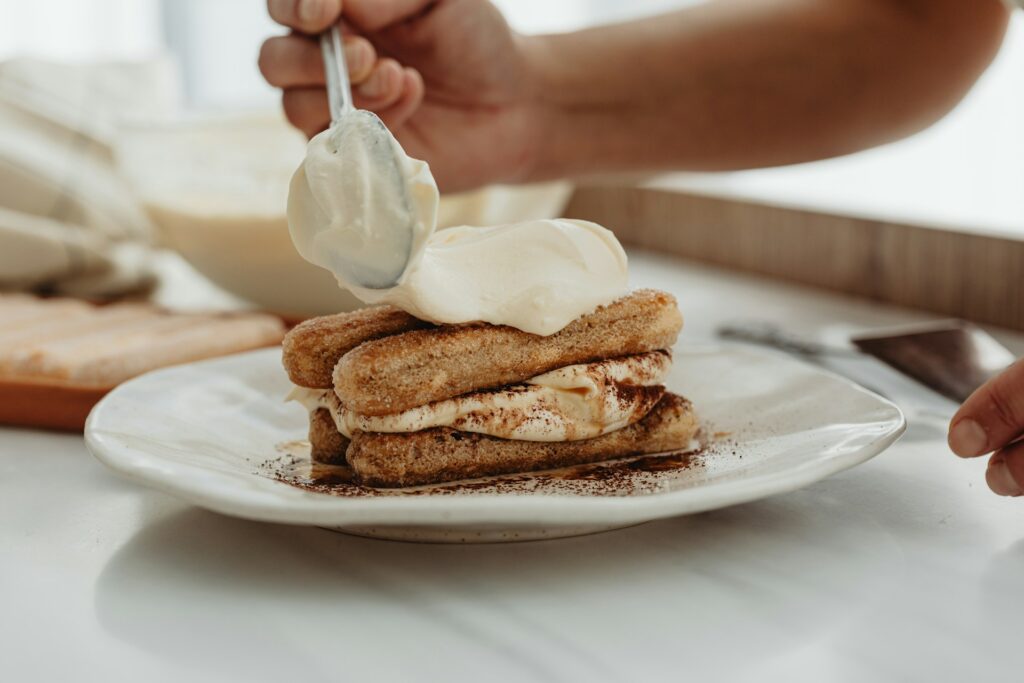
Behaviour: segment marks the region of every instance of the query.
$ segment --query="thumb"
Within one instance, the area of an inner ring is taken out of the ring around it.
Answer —
[[[1002,447],[1019,437],[1024,431],[1024,362],[1018,361],[1001,374],[986,383],[971,395],[952,419],[949,435],[949,446],[958,456],[969,457],[981,455]]]

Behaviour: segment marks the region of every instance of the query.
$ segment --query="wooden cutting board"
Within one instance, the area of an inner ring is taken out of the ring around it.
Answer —
[[[104,388],[78,386],[42,380],[30,382],[0,380],[0,424],[67,431],[82,431],[89,412],[112,387]]]
[[[284,323],[274,316],[255,313],[219,314],[172,313],[151,305],[134,303],[97,306],[69,299],[0,295],[0,424],[81,432],[91,408],[118,384],[140,374],[163,367],[279,344],[285,331]]]

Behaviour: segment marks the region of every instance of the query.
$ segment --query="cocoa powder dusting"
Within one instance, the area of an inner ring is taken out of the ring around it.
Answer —
[[[508,475],[434,485],[397,489],[379,489],[358,484],[349,466],[314,463],[309,459],[309,443],[297,441],[279,445],[277,450],[282,454],[262,464],[258,470],[259,474],[307,491],[341,497],[369,497],[425,495],[524,495],[621,496],[652,494],[666,490],[671,484],[670,480],[685,478],[690,471],[702,469],[702,460],[709,453],[704,445],[695,451],[625,457],[619,459],[546,471]]]

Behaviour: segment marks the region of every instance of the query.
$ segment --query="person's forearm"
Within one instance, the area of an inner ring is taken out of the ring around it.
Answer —
[[[669,169],[722,170],[786,164],[840,155],[896,139],[928,126],[955,105],[995,55],[1008,15],[998,0],[721,0],[663,16],[575,33],[525,38],[526,54],[536,77],[540,139],[528,180],[593,173]]]

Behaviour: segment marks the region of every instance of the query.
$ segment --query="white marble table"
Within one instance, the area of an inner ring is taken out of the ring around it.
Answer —
[[[724,510],[584,538],[500,546],[425,546],[367,540],[315,529],[261,524],[219,516],[122,482],[89,457],[80,437],[0,428],[0,681],[21,681],[544,680],[626,681],[643,680],[752,681],[1013,680],[1020,672],[1018,624],[1024,607],[1024,501],[998,499],[984,488],[982,464],[952,457],[938,431],[911,429],[905,439],[870,463],[795,493]],[[807,334],[832,326],[878,326],[907,321],[915,315],[665,259],[634,255],[634,283],[661,286],[678,294],[689,323],[682,343],[706,338],[721,320],[749,317],[770,318]],[[1018,353],[1024,350],[1024,336],[1000,335]]]

